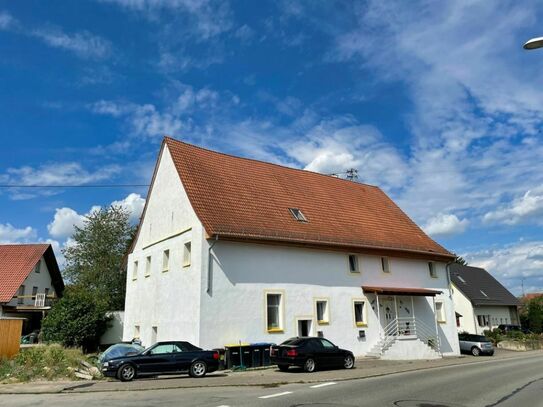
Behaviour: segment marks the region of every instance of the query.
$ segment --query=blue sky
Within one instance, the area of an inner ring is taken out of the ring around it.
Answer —
[[[535,1],[451,1],[438,5],[430,1],[301,1],[239,2],[195,0],[0,1],[0,140],[0,185],[51,185],[148,184],[163,134],[213,149],[329,174],[357,167],[360,181],[381,186],[423,229],[447,248],[488,269],[518,295],[523,277],[526,291],[543,290],[543,147],[541,131],[543,112],[543,51],[522,51],[521,44],[529,38],[543,35],[543,16]],[[52,241],[57,252],[66,244],[73,229],[93,207],[118,203],[129,209],[137,220],[147,191],[145,187],[108,188],[0,188],[0,242]]]

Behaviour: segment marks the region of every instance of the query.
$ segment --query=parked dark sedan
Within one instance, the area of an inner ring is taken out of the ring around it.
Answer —
[[[342,367],[348,369],[353,368],[355,359],[353,353],[347,350],[341,349],[325,338],[315,337],[297,337],[288,340],[277,346],[270,347],[270,356],[272,364],[276,364],[281,371],[287,371],[290,366],[302,367],[307,372],[312,372],[319,368]]]
[[[172,341],[170,342],[159,342],[137,354],[137,355],[114,358],[102,364],[102,372],[105,376],[114,377],[122,381],[130,381],[138,377],[164,375],[186,373],[193,377],[199,378],[210,372],[216,371],[219,366],[219,353],[215,351],[209,351],[203,350],[187,342],[179,341]]]

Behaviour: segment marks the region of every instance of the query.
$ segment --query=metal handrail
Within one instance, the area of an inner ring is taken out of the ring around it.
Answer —
[[[389,322],[382,331],[381,340],[380,353],[384,352],[392,343],[396,341],[399,336],[413,335],[429,346],[439,354],[441,354],[440,349],[441,348],[439,335],[437,335],[435,331],[422,321],[413,317],[399,317]]]

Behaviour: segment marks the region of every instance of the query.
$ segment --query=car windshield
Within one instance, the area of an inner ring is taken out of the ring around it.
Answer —
[[[109,360],[114,358],[126,356],[129,353],[139,353],[145,349],[141,346],[136,344],[115,344],[106,349],[100,356],[99,359],[101,362]]]

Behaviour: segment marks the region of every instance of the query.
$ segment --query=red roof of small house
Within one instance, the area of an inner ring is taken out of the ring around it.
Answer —
[[[366,249],[373,250],[392,250],[449,259],[454,256],[430,238],[378,187],[350,181],[317,173],[229,155],[212,151],[166,137],[162,146],[167,145],[189,199],[209,238],[292,243],[314,246],[339,247],[346,250]],[[288,208],[299,209],[307,221],[297,221]]]
[[[0,303],[9,302],[16,294],[19,288],[28,276],[33,270],[40,259],[44,256],[50,273],[53,284],[58,295],[60,295],[63,288],[62,279],[50,244],[7,244],[5,245],[0,245]]]

